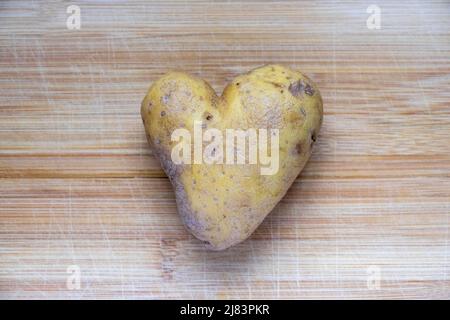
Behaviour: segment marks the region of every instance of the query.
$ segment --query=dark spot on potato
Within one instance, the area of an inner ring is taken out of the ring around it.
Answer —
[[[209,113],[206,117],[206,121],[207,119],[208,121],[213,119],[213,116],[210,114]]]
[[[302,152],[302,145],[300,141],[299,143],[297,143],[295,148],[298,154],[301,154]]]
[[[167,104],[169,100],[170,96],[170,94],[168,94],[164,95],[161,99],[161,100],[163,104]]]
[[[161,111],[160,115],[162,116],[160,117],[164,117],[166,114],[166,112],[165,111]]]
[[[316,133],[314,132],[312,132],[311,135],[310,149],[312,148],[316,140]]]
[[[272,84],[273,86],[277,88],[281,88],[283,86],[280,84],[275,82],[269,81],[268,83]]]
[[[283,94],[284,92],[284,90],[280,90],[280,93]]]
[[[305,93],[310,96],[313,96],[314,94],[314,89],[308,84],[307,83],[304,89]]]
[[[238,82],[237,81],[236,86],[239,86],[241,84]]]
[[[303,116],[306,117],[306,112],[304,108],[302,106],[300,110],[300,111]]]
[[[314,95],[314,90],[309,84],[305,84],[302,79],[298,81],[293,83],[289,86],[289,90],[293,96],[297,97],[302,94],[305,93],[310,96]]]
[[[304,88],[304,84],[302,80],[297,81],[289,85],[289,90],[293,96],[297,97],[303,92]]]

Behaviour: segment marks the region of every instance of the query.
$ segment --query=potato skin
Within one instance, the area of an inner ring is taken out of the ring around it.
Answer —
[[[218,97],[214,91],[205,81],[181,72],[169,72],[153,84],[142,102],[141,113],[148,141],[173,185],[179,213],[188,230],[213,250],[222,250],[247,239],[285,194],[310,157],[312,148],[321,127],[323,114],[321,95],[316,85],[308,78],[302,74],[280,65],[266,65],[235,78],[224,90],[222,96]],[[276,128],[280,131],[279,148],[279,171],[274,175],[268,176],[260,175],[260,165],[188,164],[175,165],[170,158],[172,146],[171,135],[176,128],[185,128],[193,134],[193,120],[203,121],[207,127],[221,129]]]

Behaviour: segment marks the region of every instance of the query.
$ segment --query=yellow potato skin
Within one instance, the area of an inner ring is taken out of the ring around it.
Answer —
[[[181,72],[170,72],[159,79],[151,86],[141,105],[141,114],[149,143],[173,185],[176,195],[178,210],[185,225],[196,237],[204,241],[210,249],[221,250],[246,240],[285,194],[308,160],[322,122],[323,112],[321,95],[315,84],[301,73],[280,65],[266,65],[235,78],[224,90],[222,96],[218,97],[214,91],[205,81]],[[186,128],[193,134],[194,120],[203,121],[206,128],[229,129],[268,128],[279,129],[279,169],[276,174],[267,176],[261,175],[259,165],[194,164],[186,165],[174,165],[170,159],[172,147],[176,142],[171,142],[171,133],[178,128]]]

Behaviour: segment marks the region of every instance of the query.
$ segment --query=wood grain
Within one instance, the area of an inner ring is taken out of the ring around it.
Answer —
[[[294,1],[131,1],[76,1],[81,9],[81,30],[66,29],[67,10],[72,1],[1,1],[0,11],[0,298],[194,298],[289,298],[450,298],[449,224],[450,198],[450,6],[449,1],[374,1],[381,9],[381,30],[369,30],[366,25],[368,1],[342,1],[306,2]],[[208,80],[218,92],[237,74],[270,62],[282,63],[307,73],[322,89],[325,112],[324,124],[312,159],[280,204],[249,240],[225,252],[210,252],[185,231],[177,215],[172,188],[147,145],[139,113],[139,104],[151,82],[170,69],[181,69]],[[81,290],[69,290],[66,284],[69,265],[81,267]],[[380,287],[370,285],[372,270],[380,271]]]

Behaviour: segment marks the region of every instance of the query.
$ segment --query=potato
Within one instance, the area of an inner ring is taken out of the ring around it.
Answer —
[[[219,98],[206,81],[181,72],[171,72],[154,82],[141,104],[141,113],[148,141],[174,188],[178,211],[187,229],[210,248],[214,250],[222,250],[247,239],[281,199],[303,168],[310,156],[322,122],[322,98],[316,85],[303,74],[280,65],[266,65],[235,78],[225,89]],[[229,140],[227,134],[233,130],[245,131],[246,148],[239,148],[238,139],[231,134]],[[257,146],[257,162],[251,162],[251,147]],[[192,146],[197,143],[203,153],[199,155],[195,148],[187,149],[181,147]],[[264,149],[258,143],[266,142],[267,153],[260,153]],[[174,133],[179,131],[190,136],[180,135],[174,138]],[[207,135],[208,129],[218,136]],[[252,134],[256,133],[256,140],[251,140]],[[222,134],[222,146],[220,142],[219,134]]]

